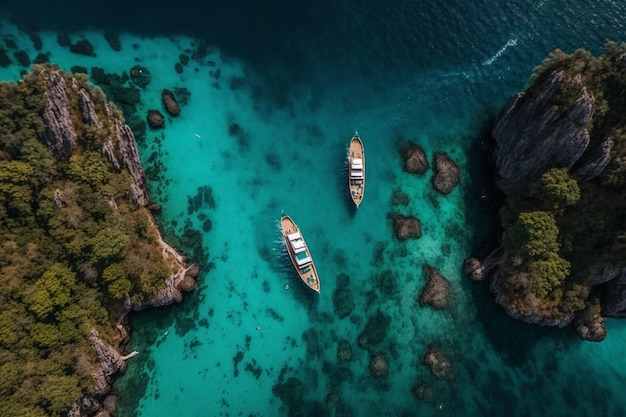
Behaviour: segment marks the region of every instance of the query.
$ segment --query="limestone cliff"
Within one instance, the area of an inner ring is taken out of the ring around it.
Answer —
[[[103,342],[97,330],[92,329],[90,335],[90,339],[94,346],[98,360],[98,370],[94,376],[95,382],[95,386],[92,393],[97,396],[107,394],[110,390],[110,385],[113,380],[113,376],[118,372],[126,370],[126,364],[121,355],[115,348]]]
[[[84,122],[94,127],[102,129],[103,125],[100,121],[96,111],[92,100],[88,92],[83,89],[80,89],[78,97],[79,99],[79,105],[81,112],[82,118]]]
[[[75,78],[49,67],[40,67],[38,74],[45,87],[42,119],[45,126],[40,138],[57,157],[69,158],[82,141],[81,135],[85,130],[102,142],[101,153],[115,171],[127,170],[132,180],[128,195],[135,206],[144,210],[149,222],[149,227],[157,237],[157,243],[166,267],[172,272],[160,290],[155,291],[150,298],[140,297],[141,302],[132,301],[127,293],[124,311],[118,311],[118,326],[125,335],[128,329],[124,325],[125,316],[129,311],[161,306],[182,301],[182,293],[195,290],[197,286],[195,279],[198,275],[200,267],[196,264],[188,266],[185,257],[163,240],[151,214],[146,207],[150,204],[145,175],[140,160],[136,140],[130,127],[123,122],[120,114],[105,98],[80,85]],[[127,338],[122,336],[113,346],[103,342],[97,330],[92,328],[89,338],[95,350],[98,362],[94,366],[94,386],[81,400],[73,404],[68,415],[78,417],[103,412],[103,407],[98,403],[109,393],[115,375],[125,369],[125,358],[122,354]],[[55,207],[61,210],[65,207],[62,193],[58,188],[55,192]],[[111,209],[118,211],[118,206],[113,197],[107,197]],[[72,109],[70,102],[78,103],[78,109]]]
[[[102,148],[102,153],[117,171],[123,168],[128,169],[133,181],[130,191],[131,198],[136,205],[143,207],[149,205],[149,196],[144,172],[142,168],[134,135],[130,127],[114,116],[109,115],[112,119],[109,124],[112,128],[105,126],[100,119],[96,111],[92,98],[86,90],[78,87],[74,82],[71,90],[77,90],[77,97],[82,119],[88,125],[107,132],[108,138]],[[44,124],[44,130],[42,134],[42,140],[52,151],[57,157],[69,157],[76,142],[77,137],[70,113],[70,108],[67,85],[64,78],[59,71],[42,69],[39,74],[46,79],[45,106],[42,116]]]
[[[626,267],[617,267],[613,269],[615,273],[613,277],[600,287],[600,291],[602,311],[606,316],[615,317],[626,317]]]
[[[46,74],[47,80],[46,84],[47,88],[45,92],[45,107],[42,116],[44,124],[44,131],[41,138],[57,157],[67,157],[71,154],[72,148],[76,143],[76,135],[70,115],[70,107],[64,77],[57,71],[51,71]]]
[[[526,92],[514,95],[506,104],[493,130],[493,135],[496,145],[495,155],[496,159],[497,185],[506,195],[528,186],[552,167],[571,169],[588,147],[590,139],[588,129],[594,110],[594,98],[579,81],[579,97],[567,109],[560,109],[552,103],[565,78],[564,73],[554,71]]]
[[[533,84],[524,92],[513,95],[504,106],[493,127],[495,183],[504,195],[504,206],[499,210],[501,231],[494,253],[481,260],[466,259],[465,269],[475,281],[487,276],[496,300],[512,317],[530,323],[562,327],[571,323],[581,338],[600,342],[606,336],[605,317],[626,317],[626,265],[624,261],[626,234],[623,221],[618,218],[626,207],[626,174],[624,102],[622,98],[626,93],[626,46],[608,43],[604,55],[597,59],[583,49],[569,55],[557,50],[541,65]],[[543,252],[523,252],[519,239],[534,242],[547,236],[546,229],[537,228],[535,235],[507,233],[519,219],[519,213],[549,212],[555,220],[554,248],[549,257]],[[571,186],[563,182],[554,187],[554,178],[543,175],[556,168],[567,171],[565,175],[575,181]],[[552,200],[558,187],[559,197],[572,197],[581,191],[569,206],[562,200]],[[562,275],[555,275],[555,265],[563,265],[568,270]]]
[[[114,134],[107,139],[102,148],[102,153],[117,170],[126,168],[130,174],[133,182],[131,186],[130,195],[134,203],[139,206],[147,206],[149,203],[149,198],[145,176],[139,157],[136,141],[130,127],[119,120],[115,118],[114,123]]]

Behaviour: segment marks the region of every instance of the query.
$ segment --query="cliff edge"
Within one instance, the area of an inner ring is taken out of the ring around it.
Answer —
[[[495,180],[505,199],[499,213],[500,235],[494,251],[482,260],[468,259],[465,264],[467,273],[476,281],[488,276],[496,301],[513,317],[529,323],[562,327],[571,323],[581,338],[600,342],[606,336],[604,317],[626,317],[626,227],[621,216],[626,206],[626,122],[622,116],[626,110],[626,105],[620,97],[626,96],[626,46],[607,42],[604,54],[597,58],[582,49],[568,55],[557,49],[536,69],[533,84],[524,92],[513,95],[504,106],[493,127]]]
[[[0,321],[4,322],[0,338],[0,357],[11,359],[2,361],[5,395],[0,397],[0,406],[9,416],[34,415],[104,416],[114,407],[109,393],[116,374],[125,370],[125,361],[138,353],[123,354],[129,338],[127,313],[182,301],[183,293],[195,290],[200,267],[196,264],[189,265],[185,256],[163,240],[150,210],[151,204],[146,180],[134,135],[116,106],[108,101],[101,90],[92,86],[85,74],[70,75],[51,65],[36,65],[18,84],[2,83],[0,114],[0,245],[3,261],[0,266],[0,282],[6,283],[0,298]]]

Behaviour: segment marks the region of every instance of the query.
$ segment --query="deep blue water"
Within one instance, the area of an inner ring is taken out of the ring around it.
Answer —
[[[165,169],[150,184],[152,196],[164,209],[159,221],[168,232],[182,233],[186,222],[199,231],[207,215],[213,228],[201,234],[206,253],[199,289],[182,304],[132,316],[133,340],[127,350],[140,350],[116,385],[120,416],[348,415],[551,416],[617,416],[626,414],[621,388],[626,381],[622,351],[626,337],[622,321],[608,321],[609,338],[599,345],[579,341],[570,329],[541,328],[514,322],[494,304],[485,284],[472,284],[460,271],[464,257],[485,251],[494,237],[494,196],[489,175],[489,125],[509,96],[529,85],[532,69],[555,47],[569,52],[581,46],[599,54],[605,39],[626,40],[626,3],[612,1],[351,1],[210,1],[201,6],[188,2],[124,2],[115,0],[104,3],[12,1],[0,2],[2,36],[35,55],[25,30],[37,31],[51,60],[64,68],[100,66],[111,72],[127,71],[136,62],[149,68],[154,79],[141,97],[140,113],[156,105],[161,88],[186,87],[192,94],[179,119],[169,120],[163,134],[149,131],[140,151],[147,167],[152,152]],[[301,226],[321,275],[322,291],[318,298],[298,286],[282,254],[275,223],[283,209]],[[463,169],[461,184],[447,197],[432,191],[429,172],[422,178],[403,173],[398,149],[409,138],[423,146],[430,158],[435,151],[446,151]],[[344,147],[357,127],[366,145],[368,181],[364,202],[357,214],[348,205],[343,184]],[[436,266],[453,284],[454,302],[448,311],[434,311],[415,302],[424,283],[423,265]],[[430,343],[438,344],[452,361],[455,376],[450,382],[436,379],[420,361]],[[387,213],[415,214],[422,222],[422,238],[405,242],[394,240]],[[379,311],[391,319],[386,337],[369,351],[358,346],[358,337]],[[342,273],[349,276],[354,307],[349,317],[339,317],[332,300]],[[75,41],[83,37],[94,43],[96,57],[75,56],[57,44],[55,36],[63,31]],[[180,75],[173,70],[179,54],[195,48],[204,41],[209,55],[193,60]],[[382,352],[389,362],[389,376],[377,380],[369,375],[370,353]],[[103,40],[103,31],[120,32],[123,50],[113,52]],[[354,352],[351,362],[337,359],[338,341],[346,340]],[[420,383],[432,390],[432,403],[417,399],[411,392]],[[210,187],[213,200],[191,207],[188,200]],[[21,68],[16,64],[0,70],[1,80],[17,80]],[[407,207],[392,203],[392,193],[399,188],[410,197]]]

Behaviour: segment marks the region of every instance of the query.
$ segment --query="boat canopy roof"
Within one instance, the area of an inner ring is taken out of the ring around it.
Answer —
[[[356,167],[357,166],[362,166],[363,163],[362,158],[356,158],[352,159],[352,166]]]
[[[290,242],[293,248],[296,252],[303,250],[307,247],[306,246],[305,242],[301,239],[297,239]]]
[[[288,237],[289,241],[292,241],[303,238],[299,232],[294,232],[296,233],[288,234]]]
[[[350,174],[352,178],[362,178],[364,177],[362,169],[352,169]]]

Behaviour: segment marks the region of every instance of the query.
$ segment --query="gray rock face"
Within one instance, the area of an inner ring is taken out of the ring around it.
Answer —
[[[100,403],[91,395],[86,395],[79,401],[72,404],[71,405],[67,415],[69,417],[86,417],[90,416],[99,417],[110,417],[109,412],[105,409],[101,409]]]
[[[138,153],[137,146],[133,133],[129,126],[124,124],[118,120],[115,121],[116,135],[116,139],[109,138],[102,148],[102,153],[112,164],[118,170],[125,166],[130,173],[133,181],[130,192],[131,198],[136,205],[141,206],[145,206],[149,203],[149,199],[144,172],[142,168]]]
[[[602,313],[604,316],[621,318],[626,316],[626,267],[620,267],[617,275],[603,286],[600,299],[602,308]]]
[[[585,283],[591,287],[592,287],[608,282],[626,274],[626,270],[623,266],[613,265],[600,264],[591,268],[590,274]]]
[[[579,163],[579,167],[575,169],[574,174],[579,180],[584,181],[592,180],[601,174],[609,163],[611,159],[611,152],[613,148],[613,141],[609,139],[604,142],[590,153],[588,157],[583,157]]]
[[[117,152],[117,148],[112,138],[109,137],[107,141],[103,145],[102,149],[102,153],[113,166],[116,170],[120,170],[122,166],[118,157]]]
[[[582,85],[580,89],[580,96],[569,108],[563,111],[557,109],[551,102],[564,80],[564,73],[554,72],[533,88],[532,92],[513,96],[507,103],[493,130],[493,134],[496,144],[496,167],[498,175],[497,184],[504,193],[509,194],[523,188],[533,181],[538,180],[543,173],[552,168],[563,168],[571,169],[586,149],[589,143],[588,127],[594,110],[594,99]]]
[[[83,89],[81,89],[78,94],[78,99],[82,117],[84,122],[92,126],[99,128],[103,128],[103,125],[100,121],[96,111],[92,100],[88,93]]]
[[[47,85],[47,89],[44,94],[46,102],[42,116],[44,127],[44,131],[42,135],[42,140],[52,151],[57,157],[67,157],[71,154],[72,148],[76,143],[76,134],[70,116],[70,110],[65,81],[62,75],[56,71],[52,71],[48,74]]]
[[[93,328],[90,333],[90,339],[94,346],[100,367],[99,368],[95,375],[95,386],[93,392],[94,395],[106,395],[110,390],[110,385],[113,379],[112,378],[117,372],[126,370],[126,364],[122,358],[121,354],[114,348],[106,344],[101,340],[98,332]]]

